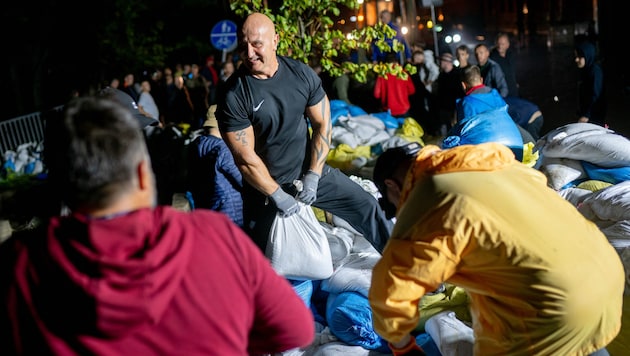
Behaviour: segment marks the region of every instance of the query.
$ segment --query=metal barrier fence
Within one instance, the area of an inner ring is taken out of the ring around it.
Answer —
[[[33,142],[37,144],[44,140],[44,120],[41,112],[36,112],[31,114],[0,122],[0,155],[9,150],[14,150],[19,146],[23,144]],[[55,112],[61,110],[64,106],[58,106],[53,109]]]

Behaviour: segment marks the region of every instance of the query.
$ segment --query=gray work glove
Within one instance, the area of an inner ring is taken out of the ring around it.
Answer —
[[[310,170],[304,174],[301,180],[302,182],[302,189],[298,195],[298,199],[308,205],[309,205],[315,202],[317,198],[318,183],[321,176],[311,170]]]
[[[280,212],[282,216],[290,216],[298,212],[299,208],[298,201],[290,195],[283,191],[281,187],[277,187],[279,188],[271,194],[270,197],[273,201]]]

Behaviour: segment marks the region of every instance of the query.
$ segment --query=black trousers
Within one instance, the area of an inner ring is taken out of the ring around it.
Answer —
[[[376,199],[368,192],[342,172],[325,164],[318,186],[317,200],[312,205],[326,211],[346,221],[369,241],[378,252],[382,251],[392,231],[393,223],[386,218]],[[244,229],[264,253],[271,227],[278,210],[272,200],[250,186],[246,185],[243,192],[244,216]],[[295,196],[296,192],[291,183],[281,187],[288,193]]]

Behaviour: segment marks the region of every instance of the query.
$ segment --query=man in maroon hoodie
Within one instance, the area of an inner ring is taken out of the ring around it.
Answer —
[[[285,279],[276,274],[258,247],[224,215],[206,210],[198,210],[188,213],[155,204],[155,183],[143,135],[130,111],[109,99],[83,97],[68,104],[62,118],[47,123],[46,164],[49,171],[47,184],[58,193],[69,213],[51,218],[39,228],[15,234],[0,247],[0,354],[27,355],[252,355],[274,353],[309,345],[314,337],[314,322],[311,312]]]

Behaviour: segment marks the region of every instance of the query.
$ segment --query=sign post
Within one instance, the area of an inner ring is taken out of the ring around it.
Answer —
[[[237,44],[237,27],[235,23],[229,20],[222,20],[213,26],[210,36],[210,40],[212,45],[217,49],[222,50],[222,64],[226,59],[227,52],[231,51],[235,49]]]
[[[435,6],[443,6],[443,0],[422,0],[422,6],[425,7],[430,7],[431,11],[431,15],[433,24],[433,33],[435,53],[433,54],[437,57],[435,58],[439,57],[439,48],[437,34],[435,27],[436,25]]]

